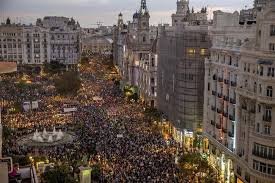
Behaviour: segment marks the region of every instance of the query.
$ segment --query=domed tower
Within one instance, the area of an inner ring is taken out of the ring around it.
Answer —
[[[141,0],[141,6],[139,11],[138,20],[138,31],[137,29],[138,35],[138,40],[140,44],[148,44],[150,43],[149,34],[149,21],[150,17],[148,9],[147,10],[146,0]]]

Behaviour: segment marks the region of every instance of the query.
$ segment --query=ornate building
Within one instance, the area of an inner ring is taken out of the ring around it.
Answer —
[[[210,59],[206,60],[205,75],[204,127],[204,135],[207,139],[205,145],[206,151],[209,155],[209,160],[214,166],[220,174],[222,181],[227,183],[232,182],[267,183],[274,182],[274,171],[275,164],[274,159],[274,127],[272,115],[274,111],[273,97],[272,93],[274,86],[273,76],[274,64],[275,26],[274,1],[271,0],[257,12],[256,24],[251,24],[249,19],[242,25],[239,24],[239,14],[236,12],[231,14],[218,11],[214,13],[214,25],[211,31],[211,35],[213,42]]]
[[[138,12],[134,13],[132,22],[128,22],[127,26],[123,24],[122,14],[119,14],[118,20],[118,24],[115,28],[114,35],[114,62],[118,67],[122,76],[123,85],[128,84],[128,85],[137,86],[139,90],[138,92],[140,97],[142,101],[153,107],[157,104],[155,103],[156,95],[156,66],[157,68],[156,59],[156,55],[153,51],[153,45],[155,36],[151,36],[156,34],[151,30],[150,23],[150,17],[148,9],[146,4],[146,0],[142,0],[140,8]]]

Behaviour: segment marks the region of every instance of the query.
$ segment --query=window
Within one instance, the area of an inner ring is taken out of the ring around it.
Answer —
[[[270,36],[275,36],[275,25],[271,25],[270,28]]]
[[[207,49],[203,48],[200,50],[200,55],[203,56],[205,56],[207,52]]]
[[[261,132],[260,131],[260,125],[261,124],[257,123],[256,130],[257,133]]]
[[[263,66],[258,66],[257,73],[261,76],[263,76]]]
[[[265,125],[264,128],[264,134],[270,135],[270,131],[271,127],[270,125]]]
[[[143,42],[146,42],[146,38],[147,37],[143,36]]]
[[[273,95],[273,91],[272,86],[268,86],[266,92],[267,90],[267,95],[268,97],[272,97]]]
[[[270,43],[269,46],[269,50],[271,51],[275,51],[275,44],[274,43]]]
[[[187,51],[189,55],[191,55],[195,54],[196,50],[193,48],[188,48]]]

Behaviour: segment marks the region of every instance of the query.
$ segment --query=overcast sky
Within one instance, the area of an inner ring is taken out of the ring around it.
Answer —
[[[140,4],[140,0],[0,0],[0,21],[4,21],[8,16],[14,21],[24,23],[28,23],[35,22],[36,19],[44,16],[51,15],[73,17],[78,20],[82,27],[94,27],[98,21],[103,22],[104,25],[112,25],[116,22],[118,13],[122,12],[126,21],[131,19],[134,12],[139,9]],[[147,5],[151,16],[150,23],[156,25],[159,23],[171,23],[171,14],[175,12],[176,8],[176,0],[147,0]],[[198,10],[203,6],[208,6],[209,13],[219,9],[225,11],[231,12],[235,10],[239,10],[245,8],[245,6],[252,7],[253,0],[190,0],[190,6],[197,10]]]

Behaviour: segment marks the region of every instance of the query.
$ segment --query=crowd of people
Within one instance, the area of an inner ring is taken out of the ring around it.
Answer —
[[[134,103],[126,100],[123,96],[122,92],[112,79],[108,79],[108,74],[113,70],[108,63],[104,63],[104,60],[98,58],[93,60],[89,64],[82,67],[80,71],[81,73],[82,86],[78,95],[67,100],[72,100],[79,101],[74,105],[77,109],[73,116],[53,119],[53,117],[64,104],[61,102],[57,105],[50,102],[49,97],[54,97],[54,91],[50,95],[44,96],[45,91],[42,89],[36,92],[42,95],[40,99],[42,106],[47,106],[52,105],[52,108],[46,108],[31,112],[20,113],[15,116],[9,115],[4,115],[4,122],[6,125],[15,124],[16,130],[12,135],[4,148],[4,154],[9,155],[14,155],[18,154],[23,155],[38,153],[40,156],[44,156],[51,161],[68,162],[75,171],[80,164],[97,164],[101,166],[100,179],[101,182],[163,182],[180,182],[178,179],[179,170],[175,162],[175,155],[178,151],[178,144],[171,139],[168,143],[163,137],[162,132],[151,127],[154,125],[144,114],[144,106],[139,103]],[[51,147],[36,148],[19,146],[15,139],[19,139],[23,135],[31,133],[35,128],[31,127],[43,128],[49,128],[56,125],[60,128],[67,129],[71,126],[76,137],[72,143]],[[84,162],[87,157],[87,163]],[[10,122],[13,120],[17,122]]]

